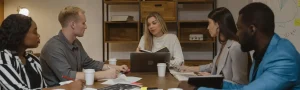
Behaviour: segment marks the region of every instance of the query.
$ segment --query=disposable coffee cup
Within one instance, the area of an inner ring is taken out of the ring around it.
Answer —
[[[85,69],[84,71],[85,75],[86,85],[93,85],[94,81],[94,76],[95,70],[93,69]]]
[[[114,65],[116,65],[117,61],[117,59],[116,58],[113,58],[109,59],[109,64]]]
[[[158,72],[158,76],[161,77],[165,77],[166,69],[166,65],[167,67],[166,63],[158,63],[157,66]]]
[[[178,88],[170,88],[167,90],[182,90],[184,89]]]

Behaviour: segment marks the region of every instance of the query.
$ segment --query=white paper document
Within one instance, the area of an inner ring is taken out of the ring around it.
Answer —
[[[178,72],[174,70],[170,70],[170,73],[179,81],[189,81],[187,80],[191,77],[204,77],[202,78],[211,77],[222,77],[222,75],[216,75],[202,76],[197,75],[193,72]]]
[[[142,79],[143,78],[137,77],[126,77],[126,75],[122,74],[117,77],[119,78],[113,79],[106,79],[108,80],[100,84],[112,85],[117,84],[131,84],[138,81]]]

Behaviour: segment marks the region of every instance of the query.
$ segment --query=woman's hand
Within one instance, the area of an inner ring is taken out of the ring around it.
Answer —
[[[200,68],[199,66],[181,66],[180,69],[181,72],[199,72]]]

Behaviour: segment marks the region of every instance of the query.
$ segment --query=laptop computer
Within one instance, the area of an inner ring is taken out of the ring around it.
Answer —
[[[157,72],[157,63],[164,63],[169,63],[170,59],[170,53],[166,52],[158,52],[154,53],[131,53],[130,56],[130,61],[131,67],[130,71],[133,72]],[[167,64],[167,68],[169,65]]]
[[[220,75],[213,75],[209,76],[201,76],[189,77],[188,80],[188,84],[198,87],[206,87],[211,88],[222,89],[223,81],[224,77]]]

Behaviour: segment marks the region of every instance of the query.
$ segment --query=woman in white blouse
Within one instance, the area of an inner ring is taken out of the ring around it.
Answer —
[[[145,29],[144,28],[144,33],[141,39],[140,40],[138,47],[136,51],[139,52],[139,50],[146,50],[150,51],[155,52],[161,49],[166,47],[169,51],[171,56],[170,64],[171,68],[173,66],[178,66],[182,64],[183,64],[184,60],[182,52],[181,46],[178,39],[176,35],[172,34],[168,34],[168,30],[166,24],[164,20],[160,14],[156,12],[152,12],[146,17],[144,25]]]

